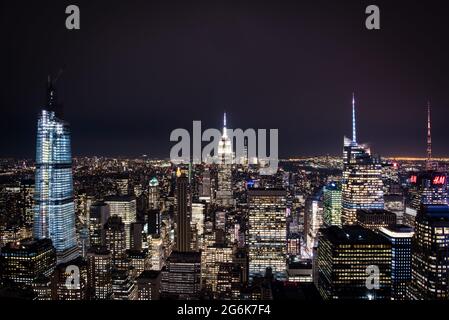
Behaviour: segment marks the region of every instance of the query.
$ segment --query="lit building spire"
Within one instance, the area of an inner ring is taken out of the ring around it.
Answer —
[[[352,139],[353,143],[357,144],[356,131],[356,126],[355,109],[355,95],[353,92],[352,105]]]
[[[223,125],[223,137],[227,137],[227,130],[226,125],[227,127],[226,120],[226,112],[224,112]]]
[[[427,124],[427,161],[426,163],[427,169],[431,169],[432,165],[431,163],[432,155],[432,148],[431,129],[431,106],[429,101],[427,104],[427,111],[428,115]]]

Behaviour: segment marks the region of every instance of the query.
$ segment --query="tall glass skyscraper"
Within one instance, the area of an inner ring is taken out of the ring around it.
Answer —
[[[49,78],[48,95],[48,103],[45,109],[41,111],[38,121],[37,134],[36,165],[36,177],[34,219],[34,238],[39,239],[50,238],[56,250],[58,264],[69,261],[79,256],[77,245],[75,227],[75,211],[73,193],[71,148],[70,135],[68,124],[57,118],[54,110],[56,105],[56,94]]]
[[[371,156],[371,150],[366,145],[358,144],[356,139],[355,114],[355,98],[353,97],[352,105],[353,115],[352,124],[353,122],[353,136],[352,140],[344,137],[343,158],[342,201],[342,225],[352,225],[357,223],[357,210],[362,209],[383,209],[384,205],[382,173],[382,166],[379,160]]]
[[[329,226],[334,225],[341,226],[342,196],[341,190],[341,186],[337,185],[338,184],[334,182],[329,183],[324,189],[323,193],[324,211],[324,221],[325,225]]]

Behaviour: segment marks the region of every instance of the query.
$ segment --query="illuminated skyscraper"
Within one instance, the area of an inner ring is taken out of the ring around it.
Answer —
[[[431,129],[431,107],[430,102],[428,102],[427,107],[427,150],[426,169],[428,170],[432,170],[434,166],[433,162],[432,161],[432,148]]]
[[[148,188],[148,195],[149,209],[159,209],[159,197],[160,193],[159,188],[159,183],[156,177],[154,177],[150,180]]]
[[[162,271],[162,297],[170,299],[179,299],[183,300],[192,299],[198,299],[201,287],[201,252],[179,252],[173,251],[169,257],[167,258],[166,265]]]
[[[324,208],[324,214],[323,212],[324,220],[324,224],[328,226],[334,225],[341,226],[342,196],[341,192],[341,188],[334,182],[332,182],[324,188],[323,196]]]
[[[137,213],[136,208],[136,200],[134,196],[125,195],[123,196],[109,196],[105,198],[105,203],[109,204],[110,210],[110,216],[114,216],[121,217],[122,221],[125,226],[125,231],[126,249],[131,249],[131,224],[136,222],[136,217]]]
[[[128,269],[129,264],[126,258],[126,251],[125,230],[125,226],[121,218],[116,216],[111,216],[108,220],[105,226],[105,243],[107,248],[111,253],[112,263],[114,268],[126,270]]]
[[[164,264],[164,256],[163,243],[162,238],[158,235],[153,235],[155,236],[151,236],[150,246],[151,250],[150,254],[151,258],[151,270],[160,271],[162,268]]]
[[[90,248],[87,254],[87,280],[89,296],[92,299],[97,300],[112,299],[112,281],[111,277],[112,273],[112,259],[111,252],[105,247],[99,246],[95,246]]]
[[[224,244],[215,244],[211,246],[207,246],[205,250],[202,255],[202,267],[203,287],[210,292],[216,297],[220,293],[217,288],[218,284],[218,276],[219,270],[221,265],[226,264],[232,263],[233,259],[233,248],[228,246]]]
[[[203,172],[202,177],[201,189],[200,196],[201,198],[210,199],[211,195],[211,173],[209,168],[207,167],[206,167]]]
[[[392,267],[391,271],[392,287],[392,293],[391,291],[392,300],[407,300],[407,290],[411,281],[411,258],[412,254],[411,249],[412,238],[414,233],[411,227],[403,225],[396,225],[392,226],[379,228],[379,233],[388,239],[392,246]]]
[[[71,147],[69,127],[67,123],[57,118],[55,113],[56,103],[56,92],[49,77],[48,88],[48,99],[47,106],[42,110],[38,120],[37,133],[36,166],[35,181],[36,185],[34,198],[35,202],[34,215],[34,238],[39,239],[50,238],[56,250],[58,263],[69,261],[75,258],[79,255],[78,251],[75,226],[75,210],[73,192]]]
[[[445,205],[422,205],[416,217],[415,226],[415,233],[412,242],[412,280],[409,292],[409,298],[416,300],[447,300],[449,297],[449,206]]]
[[[112,262],[111,280],[112,284],[113,300],[136,300],[137,296],[137,288],[133,282],[130,270],[130,261],[126,254],[125,226],[120,217],[113,215],[109,219],[105,226],[106,245],[111,254]]]
[[[218,145],[218,188],[217,192],[216,197],[218,203],[224,206],[228,206],[233,204],[232,176],[233,151],[232,146],[232,142],[227,133],[226,120],[226,112],[224,115],[224,124],[222,137]]]
[[[130,266],[133,270],[133,275],[138,275],[142,272],[146,270],[151,270],[151,258],[149,254],[148,249],[143,249],[145,250],[127,250],[127,255],[130,262]]]
[[[316,272],[317,279],[316,280],[318,290],[324,300],[341,299],[365,299],[363,300],[385,299],[389,300],[391,296],[391,244],[387,239],[371,230],[358,226],[344,226],[342,227],[332,226],[322,230],[317,251]],[[367,288],[367,280],[368,276],[367,271],[369,266],[374,266],[378,267],[379,274],[377,278],[379,282],[379,289]]]
[[[239,298],[242,286],[242,271],[240,266],[234,263],[220,263],[218,268],[217,279],[217,285],[218,299],[224,299],[226,300]]]
[[[308,256],[312,256],[313,248],[316,247],[318,234],[319,229],[323,226],[323,204],[321,200],[321,191],[319,193],[307,199],[306,202],[304,218],[304,234],[306,242],[305,252]]]
[[[359,145],[356,140],[355,115],[355,100],[353,96],[353,121],[353,136],[352,140],[344,137],[343,160],[342,201],[342,223],[351,225],[356,223],[356,215],[358,209],[384,209],[382,172],[382,166],[379,160],[371,156],[371,151],[367,146]]]
[[[89,233],[89,241],[91,246],[100,245],[98,246],[104,245],[105,241],[104,227],[106,223],[110,216],[110,210],[109,205],[101,201],[93,203],[90,207],[89,212],[89,219],[88,223]]]
[[[56,291],[56,300],[85,300],[87,297],[87,265],[86,261],[79,257],[67,263],[62,263],[57,266],[55,270],[55,274],[53,278],[53,285]],[[72,271],[74,272],[75,267],[79,272],[79,281],[75,281]],[[70,279],[71,277],[73,277],[71,282]]]
[[[9,280],[19,284],[31,285],[33,281],[42,275],[47,277],[51,275],[56,265],[56,256],[54,247],[49,239],[35,240],[28,239],[17,242],[11,242],[2,248],[0,254],[0,273],[2,280]]]
[[[286,279],[287,230],[286,217],[286,192],[282,189],[250,189],[248,193],[249,217],[249,228],[248,232],[249,236],[248,242],[249,250],[249,274],[250,280],[256,276],[265,276],[266,268],[271,267],[276,279]]]
[[[137,287],[132,278],[131,273],[125,270],[112,270],[112,280],[113,300],[137,300],[138,294]]]
[[[443,205],[447,204],[447,173],[441,172],[431,170],[415,174],[410,175],[410,186],[411,202],[410,204],[413,209],[418,210],[422,204],[427,205],[435,204],[433,205]]]

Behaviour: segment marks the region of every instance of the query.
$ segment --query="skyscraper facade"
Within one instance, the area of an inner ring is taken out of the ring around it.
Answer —
[[[149,209],[159,209],[159,195],[160,197],[159,183],[156,177],[153,177],[150,181],[148,187],[148,199]]]
[[[116,216],[121,218],[124,224],[125,228],[125,233],[126,249],[131,249],[131,224],[136,222],[137,211],[136,206],[136,200],[134,196],[126,195],[121,196],[109,196],[105,198],[105,203],[109,205],[110,209],[110,216]]]
[[[121,218],[116,216],[111,216],[108,220],[105,226],[105,243],[107,248],[111,254],[113,268],[121,269],[125,270],[128,269],[129,264],[127,260],[126,251],[125,230],[125,226]]]
[[[228,246],[224,244],[215,244],[211,246],[207,246],[205,250],[202,255],[202,267],[203,287],[210,292],[215,296],[218,296],[219,292],[217,288],[218,284],[218,276],[220,265],[227,263],[232,263],[233,255],[233,248]]]
[[[250,189],[248,193],[249,219],[248,241],[249,251],[249,274],[250,280],[256,276],[264,276],[267,268],[271,267],[274,276],[278,279],[286,279],[286,273],[287,235],[286,212],[286,191],[282,189]]]
[[[387,300],[391,299],[391,243],[385,238],[371,230],[358,226],[344,226],[342,227],[332,226],[321,230],[322,235],[319,241],[316,260],[316,277],[317,287],[323,299],[327,300],[340,299],[355,299],[372,300],[376,299]],[[377,277],[379,285],[379,288],[371,288],[367,286],[367,271],[370,266],[377,266],[379,273]]]
[[[440,172],[431,170],[412,174],[409,179],[410,183],[410,204],[413,209],[418,210],[420,209],[421,204],[429,205],[433,204],[437,205],[440,204],[447,204],[447,174],[444,172]]]
[[[40,276],[45,276],[47,277],[51,275],[56,265],[56,255],[55,250],[50,239],[32,240],[27,239],[17,242],[11,242],[2,248],[0,255],[0,274],[2,280],[9,280],[14,282],[17,284],[25,284],[29,285]]]
[[[87,252],[87,278],[88,290],[90,299],[98,300],[111,299],[112,297],[112,281],[111,277],[112,267],[112,258],[111,253],[105,246],[94,246]]]
[[[198,299],[201,287],[201,252],[179,252],[173,251],[169,257],[167,258],[166,265],[162,271],[162,286],[161,288],[163,297],[169,299]]]
[[[411,250],[412,238],[414,234],[413,228],[403,225],[393,225],[395,226],[382,227],[379,229],[379,233],[388,239],[392,246],[392,262],[391,273],[392,289],[391,294],[392,300],[406,300],[407,296],[407,290],[411,281],[411,258],[412,254]]]
[[[334,225],[341,226],[342,196],[341,192],[341,188],[334,181],[325,187],[323,193],[324,211],[323,215],[324,220],[324,224],[328,226]]]
[[[190,224],[191,218],[189,201],[188,192],[188,179],[185,175],[181,173],[180,169],[178,168],[176,183],[176,230],[175,234],[176,250],[181,252],[185,252],[190,251],[191,234],[191,230]]]
[[[48,103],[45,109],[41,111],[38,121],[37,130],[37,145],[36,154],[35,193],[34,224],[33,228],[34,238],[39,239],[50,238],[56,250],[58,263],[68,261],[75,258],[79,255],[77,245],[75,225],[75,210],[73,194],[72,165],[70,131],[67,123],[57,118],[54,109],[56,105],[56,93],[50,79],[48,90]]]
[[[350,225],[357,223],[357,209],[384,209],[384,204],[383,191],[382,166],[379,160],[372,156],[370,150],[367,146],[358,144],[356,140],[355,115],[355,100],[353,96],[353,139],[344,138],[343,159],[342,199],[342,223]]]
[[[415,233],[412,242],[412,280],[409,292],[409,298],[416,300],[447,300],[449,297],[449,206],[445,205],[422,205],[416,217],[415,226]]]
[[[105,240],[104,227],[106,223],[110,216],[110,210],[109,205],[101,201],[97,201],[92,204],[89,209],[89,218],[88,222],[89,238],[89,242],[92,247],[96,245],[100,246],[104,245]]]
[[[322,227],[323,221],[323,202],[321,201],[322,195],[321,191],[313,196],[308,198],[306,201],[304,219],[304,235],[306,242],[305,250],[308,255],[311,255],[314,247],[316,246],[319,229]]]
[[[396,225],[397,221],[396,215],[392,212],[385,210],[369,210],[361,209],[357,211],[357,223],[362,226],[373,230],[377,230],[383,227],[391,226]]]

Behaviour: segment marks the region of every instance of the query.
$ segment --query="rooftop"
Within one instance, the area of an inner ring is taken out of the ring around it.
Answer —
[[[331,242],[335,244],[389,244],[389,241],[387,239],[371,230],[360,226],[346,226],[340,227],[336,226],[332,226],[321,230],[323,237],[327,238]]]

